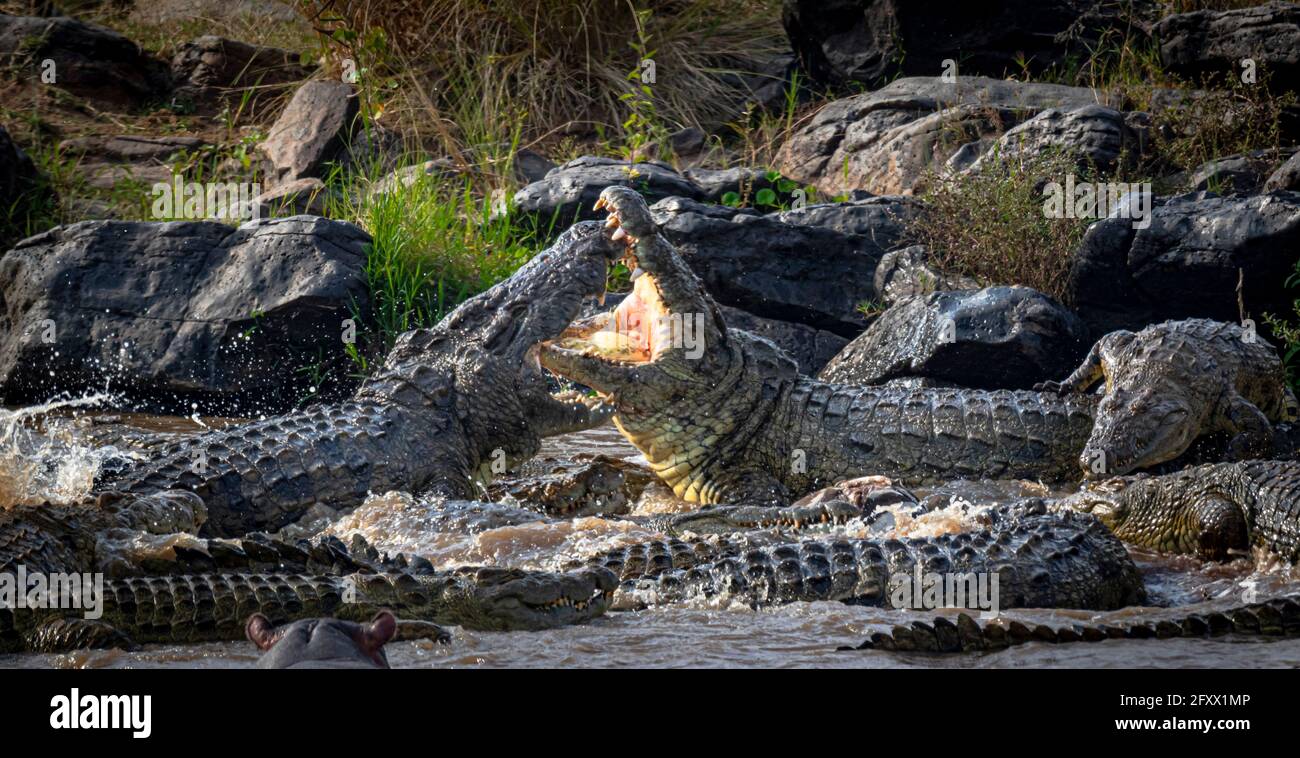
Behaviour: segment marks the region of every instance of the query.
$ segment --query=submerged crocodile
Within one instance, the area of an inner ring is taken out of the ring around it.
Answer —
[[[1185,613],[1176,616],[1105,624],[1072,624],[1068,626],[1053,626],[1000,619],[981,624],[966,614],[958,614],[955,618],[935,617],[932,622],[916,621],[909,626],[896,626],[888,632],[877,632],[857,647],[841,647],[840,650],[881,650],[932,653],[956,653],[991,652],[1030,642],[1060,643],[1075,642],[1100,642],[1112,639],[1155,639],[1212,637],[1232,634],[1271,637],[1300,637],[1300,595],[1287,595],[1220,611]]]
[[[471,567],[439,572],[424,558],[381,555],[355,536],[350,549],[336,538],[289,541],[254,533],[234,540],[196,537],[204,518],[203,501],[190,492],[171,491],[146,495],[101,495],[95,502],[19,506],[0,510],[0,651],[52,652],[85,647],[133,647],[141,643],[234,640],[243,637],[243,620],[258,612],[279,624],[323,615],[362,621],[385,607],[402,615],[403,623],[424,621],[494,630],[539,629],[585,621],[604,613],[616,581],[610,572],[595,568],[563,573]],[[18,603],[16,592],[41,587],[52,593],[43,604]]]
[[[1269,456],[1274,447],[1273,423],[1295,418],[1296,400],[1286,385],[1283,364],[1275,350],[1250,328],[1201,318],[1150,325],[1137,333],[1123,330],[1109,333],[1097,341],[1080,367],[1062,382],[1046,382],[1035,389],[1078,394],[1103,381],[1106,389],[1096,411],[1094,427],[1081,455],[1080,464],[1089,477],[1120,475],[1175,459],[1187,451],[1195,439],[1206,433],[1223,432],[1230,436],[1226,452],[1230,460]]]
[[[1217,561],[1259,546],[1293,563],[1300,559],[1300,461],[1245,461],[1196,466],[1169,475],[1128,477],[1098,485],[1062,499],[1060,505],[1096,514],[1122,540],[1160,551],[1192,554]]]
[[[1092,428],[1094,397],[1031,392],[890,388],[828,384],[798,375],[795,363],[766,340],[726,328],[714,299],[658,230],[642,198],[628,188],[609,187],[600,195],[618,239],[626,241],[637,266],[633,292],[613,311],[579,322],[541,349],[542,363],[549,369],[597,390],[613,401],[617,426],[679,497],[697,503],[790,503],[795,497],[839,480],[867,474],[881,474],[909,481],[960,477],[1077,478],[1077,457]]]
[[[557,336],[578,313],[584,299],[603,296],[609,262],[619,251],[597,222],[583,222],[566,231],[552,247],[538,255],[507,280],[462,304],[434,327],[403,333],[380,370],[364,382],[352,399],[161,444],[144,462],[97,484],[97,489],[144,493],[186,488],[202,497],[209,512],[204,534],[228,536],[283,527],[317,502],[339,508],[359,505],[368,493],[395,489],[432,492],[452,497],[473,497],[476,478],[487,477],[536,454],[541,437],[587,428],[608,418],[606,410],[551,397],[534,348],[541,341]]]
[[[590,559],[586,564],[610,569],[621,579],[622,602],[636,607],[700,599],[740,603],[756,607],[800,601],[840,601],[855,604],[886,606],[895,602],[895,583],[919,575],[939,575],[954,582],[983,581],[1001,607],[1112,609],[1145,602],[1145,591],[1138,571],[1123,545],[1092,516],[1073,512],[1049,513],[1044,509],[1015,506],[990,510],[986,528],[928,538],[888,539],[821,538],[767,545],[739,536],[710,539],[651,541],[621,547]],[[972,588],[967,587],[969,602],[979,600]]]

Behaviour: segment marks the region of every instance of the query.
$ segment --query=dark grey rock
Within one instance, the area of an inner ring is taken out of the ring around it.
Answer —
[[[1267,69],[1270,75],[1269,86],[1279,91],[1300,90],[1300,6],[1290,2],[1273,2],[1255,7],[1220,11],[1206,10],[1172,15],[1162,19],[1154,26],[1153,34],[1159,40],[1161,61],[1170,72],[1195,80],[1207,75],[1238,77],[1245,71],[1241,62],[1250,58],[1257,64],[1258,74]]]
[[[51,206],[58,201],[55,194],[30,158],[12,139],[7,131],[0,125],[0,245],[7,246],[22,237],[27,236],[30,225],[43,206]]]
[[[93,221],[59,227],[21,242],[0,260],[0,388],[7,403],[37,403],[60,393],[80,394],[109,388],[137,406],[158,411],[192,413],[192,402],[206,413],[246,415],[285,410],[307,395],[317,369],[325,376],[324,390],[344,384],[349,367],[342,340],[354,304],[365,315],[369,298],[364,267],[369,236],[351,224],[306,216],[250,222],[236,229],[217,222],[187,221],[165,223]]]
[[[726,306],[720,306],[728,328],[743,330],[767,339],[775,344],[797,362],[801,374],[814,375],[850,342],[847,338],[830,332],[801,324],[759,317],[742,310]]]
[[[877,268],[874,281],[879,305],[888,307],[914,296],[926,295],[932,292],[962,289],[978,289],[978,284],[973,280],[965,277],[946,274],[931,265],[927,248],[922,244],[886,252]]]
[[[558,233],[576,221],[603,218],[604,214],[594,210],[594,205],[604,187],[615,185],[630,187],[642,193],[650,204],[667,197],[679,196],[699,200],[703,195],[698,187],[667,165],[656,162],[631,163],[612,159],[584,156],[551,170],[544,179],[532,183],[519,190],[514,197],[514,208],[520,213],[554,233]]]
[[[1024,74],[1023,60],[1030,74],[1038,74],[1075,56],[1084,58],[1105,30],[1120,27],[1125,21],[1113,5],[1096,0],[1003,0],[999,2],[957,3],[935,0],[785,0],[781,21],[805,71],[817,82],[835,85],[858,83],[874,87],[899,76],[936,76],[944,71],[944,60],[959,61],[958,75],[983,75],[995,77]]]
[[[865,321],[856,306],[875,297],[874,272],[884,250],[881,245],[897,236],[894,225],[886,225],[878,236],[845,233],[829,227],[782,222],[780,213],[764,216],[750,211],[700,203],[683,198],[671,198],[655,204],[651,209],[666,238],[674,244],[717,301],[765,318],[801,323],[851,338],[864,327]]]
[[[915,198],[903,196],[876,196],[842,202],[816,204],[774,213],[772,217],[784,223],[825,228],[870,240],[868,250],[886,251],[898,247],[902,242],[907,228],[924,210],[923,204]]]
[[[701,129],[694,127],[687,127],[669,135],[669,145],[674,155],[680,158],[688,158],[696,156],[703,151],[708,135]]]
[[[325,214],[328,198],[328,191],[324,182],[315,178],[305,178],[279,184],[272,189],[262,193],[253,199],[254,212],[258,218],[287,217],[299,215],[313,215],[320,216]]]
[[[341,160],[347,154],[358,115],[358,100],[350,84],[342,82],[317,80],[308,82],[298,89],[261,144],[262,151],[267,155],[270,165],[268,182],[272,185],[309,177],[322,178],[326,163]]]
[[[767,170],[758,168],[735,167],[727,169],[714,169],[696,168],[688,169],[683,172],[685,178],[698,186],[700,191],[700,199],[712,203],[719,203],[727,193],[734,192],[742,196],[751,196],[760,189],[775,189],[775,182],[769,178]]]
[[[1279,162],[1293,153],[1293,149],[1281,154],[1273,150],[1262,150],[1219,158],[1203,164],[1190,173],[1186,181],[1187,189],[1192,192],[1211,191],[1221,194],[1249,194],[1259,191],[1264,184],[1270,172]]]
[[[514,157],[513,166],[515,176],[524,183],[529,183],[543,180],[548,173],[557,166],[554,162],[542,155],[530,149],[524,149],[517,151]]]
[[[1093,223],[1085,234],[1072,264],[1067,299],[1096,335],[1122,328],[1136,330],[1159,321],[1197,317],[1236,322],[1240,319],[1237,288],[1240,277],[1245,315],[1259,321],[1263,313],[1291,313],[1293,296],[1284,285],[1295,264],[1295,250],[1300,248],[1300,193],[1280,192],[1265,195],[1220,197],[1203,193],[1176,197],[1155,206],[1147,229],[1135,229],[1131,219],[1109,218]]]
[[[1029,288],[1016,286],[934,293],[908,298],[888,309],[820,371],[820,380],[851,384],[878,384],[904,377],[918,377],[976,388],[1029,389],[1035,383],[1071,372],[1088,348],[1088,332],[1081,320],[1051,298]]]
[[[1300,191],[1300,151],[1289,158],[1286,162],[1270,175],[1263,187],[1265,192],[1282,191]]]
[[[283,49],[252,45],[211,35],[207,35],[181,45],[172,57],[171,76],[175,86],[175,95],[199,103],[218,103],[225,90],[233,88],[268,87],[304,79],[311,75],[312,68],[300,65],[298,54]]]
[[[55,80],[52,84],[75,95],[122,110],[134,109],[164,98],[171,86],[167,65],[151,57],[132,41],[110,29],[64,16],[50,17],[25,17],[0,13],[0,59],[18,67],[28,76],[39,79],[44,69],[44,60],[53,61]]]

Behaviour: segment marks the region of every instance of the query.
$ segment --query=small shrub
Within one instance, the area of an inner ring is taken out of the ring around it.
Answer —
[[[927,181],[929,188],[922,196],[928,208],[909,228],[909,238],[928,247],[934,264],[945,273],[970,277],[985,285],[1014,284],[1032,287],[1064,302],[1071,257],[1090,219],[1052,218],[1045,213],[1043,187],[1048,181],[1063,181],[1066,175],[1079,173],[1076,159],[1064,152],[1034,155],[988,156],[970,173]]]

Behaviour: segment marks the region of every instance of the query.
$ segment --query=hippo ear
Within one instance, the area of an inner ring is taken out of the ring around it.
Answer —
[[[364,633],[365,647],[372,652],[380,649],[396,635],[397,621],[393,613],[387,610],[381,610],[374,617]]]
[[[260,613],[255,613],[248,619],[245,630],[247,638],[263,651],[270,650],[283,634],[277,632],[267,617]]]

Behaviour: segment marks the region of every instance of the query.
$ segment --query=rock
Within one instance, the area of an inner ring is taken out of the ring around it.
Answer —
[[[924,210],[922,203],[914,198],[899,196],[877,196],[841,202],[813,204],[772,214],[775,219],[785,223],[826,228],[842,233],[869,239],[867,250],[884,252],[900,246],[907,228]]]
[[[1139,330],[1146,325],[1166,320],[1199,317],[1234,322],[1240,319],[1237,290],[1239,274],[1242,280],[1242,298],[1246,315],[1258,322],[1264,313],[1290,314],[1294,297],[1284,285],[1295,264],[1294,251],[1300,247],[1300,193],[1278,192],[1273,194],[1224,198],[1204,193],[1171,198],[1153,209],[1148,229],[1134,229],[1131,219],[1109,218],[1094,222],[1085,233],[1072,263],[1066,298],[1096,335],[1119,329]]]
[[[701,129],[694,127],[687,127],[669,135],[669,145],[674,155],[679,158],[689,158],[697,156],[703,151],[708,135]]]
[[[762,189],[776,189],[775,181],[769,178],[767,170],[759,168],[734,167],[720,170],[697,168],[688,169],[683,172],[686,179],[697,185],[700,191],[700,199],[712,203],[720,203],[725,195],[733,192],[741,196],[750,196]]]
[[[286,410],[308,394],[317,372],[324,375],[323,393],[346,383],[350,366],[340,340],[354,303],[363,315],[368,309],[368,291],[364,269],[369,236],[351,224],[303,216],[289,219],[252,221],[234,230],[225,224],[205,221],[155,222],[91,221],[60,227],[23,241],[0,260],[0,387],[6,403],[36,403],[63,392],[74,395],[111,390],[136,407],[166,413],[209,413],[246,416]]]
[[[1290,157],[1286,162],[1270,175],[1264,185],[1263,190],[1267,192],[1291,190],[1292,191],[1300,191],[1300,151]]]
[[[1029,389],[1035,383],[1071,373],[1088,348],[1088,332],[1082,321],[1054,300],[1030,288],[1016,286],[944,292],[908,298],[889,308],[832,360],[817,376],[824,381],[853,384],[878,384],[897,378],[920,377],[977,388]]]
[[[136,109],[165,97],[171,85],[166,64],[150,56],[131,40],[105,27],[86,23],[64,16],[50,18],[17,16],[0,13],[0,59],[9,59],[40,81],[46,70],[53,74],[55,80],[49,83],[77,96],[121,110]],[[46,60],[53,62],[53,69],[47,69]]]
[[[554,162],[542,155],[530,149],[517,150],[512,163],[515,177],[525,184],[543,180],[548,173],[557,166]]]
[[[1204,10],[1172,15],[1162,19],[1154,26],[1153,34],[1158,39],[1161,63],[1171,72],[1196,81],[1208,74],[1235,78],[1246,72],[1242,62],[1248,59],[1255,61],[1259,73],[1268,71],[1270,88],[1280,92],[1300,90],[1300,6],[1289,2],[1274,2],[1256,7],[1220,11]]]
[[[220,100],[223,90],[234,88],[265,87],[301,80],[311,75],[312,69],[300,65],[298,54],[283,49],[257,46],[209,35],[184,44],[178,48],[171,61],[171,76],[176,88],[173,95],[200,103],[214,103]]]
[[[187,21],[197,18],[225,21],[256,21],[262,23],[292,24],[301,26],[310,32],[310,27],[302,16],[296,12],[290,4],[276,0],[150,0],[146,3],[137,3],[131,13],[131,20],[153,25],[162,25],[170,22]]]
[[[380,194],[390,192],[399,187],[410,187],[423,177],[432,177],[436,179],[450,179],[461,175],[450,158],[439,158],[418,164],[397,169],[383,177],[372,185],[369,190],[371,194]]]
[[[58,202],[55,194],[30,158],[12,139],[6,130],[0,125],[0,244],[6,247],[29,233],[29,226],[43,207],[51,207]]]
[[[938,78],[914,78],[896,80],[880,90],[831,102],[788,139],[779,152],[778,166],[783,174],[832,196],[859,188],[877,194],[911,194],[929,171],[942,166],[968,143],[997,137],[1048,108],[1067,109],[1096,103],[1096,96],[1091,89],[1049,84],[1016,82],[961,76],[956,83],[947,83]]]
[[[666,238],[674,244],[717,301],[765,318],[804,324],[848,337],[856,335],[866,323],[855,307],[875,297],[874,271],[884,251],[881,244],[895,233],[893,225],[885,225],[878,239],[864,234],[851,234],[820,226],[781,222],[781,214],[760,215],[753,211],[706,204],[683,198],[671,198],[655,204],[651,209]]]
[[[272,189],[262,193],[252,200],[257,218],[287,217],[305,214],[319,216],[325,215],[327,195],[325,182],[315,178],[304,178],[280,184]]]
[[[930,265],[928,250],[924,245],[914,245],[909,247],[891,251],[884,254],[876,270],[874,281],[878,304],[887,307],[909,298],[934,292],[961,289],[978,289],[978,283],[966,277],[947,275]]]
[[[1098,104],[1089,104],[1062,108],[1049,108],[1009,130],[995,141],[968,143],[982,154],[964,170],[977,171],[984,160],[990,156],[1001,158],[1037,156],[1056,150],[1066,151],[1078,157],[1081,168],[1095,168],[1103,174],[1110,174],[1120,167],[1121,159],[1130,166],[1147,150],[1147,114],[1127,114]],[[965,163],[965,156],[954,156],[956,162]]]
[[[702,197],[701,190],[666,164],[655,162],[635,163],[585,155],[548,172],[545,178],[524,187],[515,194],[513,203],[517,212],[529,217],[553,233],[558,233],[576,221],[603,218],[605,213],[594,210],[594,205],[604,187],[615,185],[631,187],[642,193],[650,204],[673,195],[697,200]]]
[[[1232,155],[1207,162],[1191,172],[1186,181],[1187,189],[1192,192],[1210,191],[1222,194],[1250,194],[1260,191],[1270,170],[1295,150],[1288,151],[1281,155],[1275,150],[1260,150],[1245,154]]]
[[[342,160],[347,153],[358,114],[358,100],[350,84],[340,82],[319,80],[308,82],[298,89],[261,144],[261,148],[269,160],[268,183],[272,185],[309,177],[321,178],[327,162]]]
[[[984,75],[994,77],[1024,73],[1023,60],[1030,74],[1039,74],[1074,57],[1084,57],[1106,29],[1121,27],[1125,20],[1105,3],[1094,0],[1004,0],[994,3],[956,4],[934,0],[784,0],[782,22],[805,71],[816,82],[834,85],[860,83],[872,88],[899,76],[936,76],[946,71],[945,60],[958,62],[957,76]]]
[[[801,374],[813,376],[850,342],[847,338],[830,332],[801,324],[763,318],[739,309],[720,305],[728,329],[738,329],[766,338],[795,360]]]
[[[69,139],[62,142],[59,149],[67,155],[80,157],[79,170],[92,188],[111,189],[120,182],[128,180],[150,186],[156,183],[168,183],[172,182],[174,162],[189,154],[195,154],[210,146],[200,138],[180,136],[146,137],[131,135],[95,136]]]

